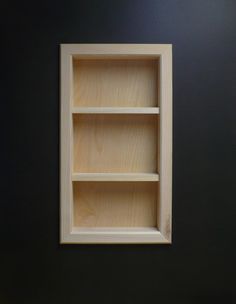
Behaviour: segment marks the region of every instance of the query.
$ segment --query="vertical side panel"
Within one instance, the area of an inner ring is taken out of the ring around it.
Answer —
[[[72,58],[71,54],[67,50],[67,45],[61,45],[61,76],[60,80],[61,94],[61,106],[60,129],[60,195],[60,239],[61,243],[65,242],[71,232],[72,228],[72,214],[73,210],[72,197],[72,184],[71,180],[72,156],[71,142],[72,136],[72,125],[71,102],[72,98],[71,94],[72,74]]]
[[[160,212],[160,218],[159,228],[162,235],[171,243],[172,214],[171,210],[172,208],[172,49],[171,45],[167,45],[165,50],[162,54],[160,60],[160,84],[161,88],[160,101],[160,206],[159,210]]]

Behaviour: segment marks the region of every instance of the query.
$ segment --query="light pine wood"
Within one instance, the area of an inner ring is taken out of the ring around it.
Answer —
[[[96,173],[73,173],[72,176],[72,181],[122,181],[145,181],[154,182],[159,181],[159,174],[143,173]]]
[[[60,150],[60,164],[61,168],[60,183],[60,198],[61,204],[60,233],[62,241],[67,239],[71,232],[73,219],[73,203],[72,188],[71,177],[73,166],[73,157],[72,150],[73,152],[72,118],[71,114],[72,102],[72,56],[68,55],[66,48],[61,47],[61,96],[60,131],[61,135]]]
[[[171,243],[171,230],[172,138],[172,54],[171,45],[125,44],[63,44],[61,48],[61,223],[61,243],[164,243]]]
[[[160,184],[160,194],[158,211],[158,215],[159,229],[165,238],[171,242],[172,234],[171,235],[172,227],[172,48],[169,46],[162,55],[160,61],[160,128],[159,135],[159,162]]]
[[[87,227],[83,228],[79,227],[73,227],[71,233],[66,237],[66,241],[63,243],[71,244],[75,243],[86,244],[121,244],[127,243],[128,244],[132,243],[133,244],[146,244],[144,243],[153,244],[167,244],[169,243],[168,239],[165,239],[158,229],[153,227],[146,227],[134,228],[126,227],[122,228],[110,227],[105,228],[95,227],[96,228]]]
[[[157,173],[157,117],[154,115],[115,115],[76,115],[73,117],[74,123],[74,172],[100,173],[112,172],[123,173],[127,172],[150,173]]]
[[[101,59],[97,60],[74,60],[73,68],[74,84],[74,106],[97,107],[111,107],[111,105],[115,107],[150,107],[154,107],[158,105],[158,88],[157,84],[158,74],[158,59],[154,60],[141,59],[137,60],[133,59]]]
[[[115,183],[113,182],[80,182],[82,183],[75,182],[73,186],[74,190],[74,226],[77,227],[157,227],[156,207],[157,208],[156,184],[143,182],[138,183],[126,182]]]
[[[157,107],[73,107],[72,112],[72,113],[77,114],[159,114],[159,108]]]

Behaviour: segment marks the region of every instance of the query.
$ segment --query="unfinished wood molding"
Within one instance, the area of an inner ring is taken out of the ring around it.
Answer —
[[[61,243],[171,243],[172,199],[172,46],[156,44],[61,44],[61,51],[61,177],[61,204],[60,237]]]

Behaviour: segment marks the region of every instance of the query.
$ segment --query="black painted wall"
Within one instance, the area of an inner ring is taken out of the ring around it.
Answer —
[[[214,303],[216,299],[221,299],[223,303],[235,303],[234,258],[235,254],[236,208],[235,190],[236,118],[236,1],[227,0],[105,1],[78,1],[5,2],[1,8],[1,120],[1,145],[0,248],[0,303],[56,303],[60,304],[79,303]],[[173,245],[107,245],[59,245],[59,43],[173,43],[174,122],[173,189]]]

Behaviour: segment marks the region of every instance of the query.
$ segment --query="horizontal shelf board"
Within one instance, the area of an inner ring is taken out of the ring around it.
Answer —
[[[88,244],[93,243],[101,244],[112,243],[117,244],[130,243],[134,244],[139,243],[154,244],[161,243],[166,244],[171,242],[165,238],[157,228],[153,227],[141,227],[131,228],[127,227],[123,228],[117,227],[86,228],[80,227],[73,227],[71,233],[65,237],[62,241],[62,243],[84,243]]]
[[[159,107],[73,107],[72,112],[74,114],[159,114]]]
[[[155,227],[131,227],[133,228],[127,227],[95,227],[97,228],[89,227],[73,227],[72,232],[73,233],[89,234],[92,233],[99,234],[103,233],[110,234],[154,234],[160,234],[160,231]]]
[[[72,181],[122,181],[153,181],[151,182],[159,181],[159,176],[158,174],[140,173],[73,173],[72,176]]]

